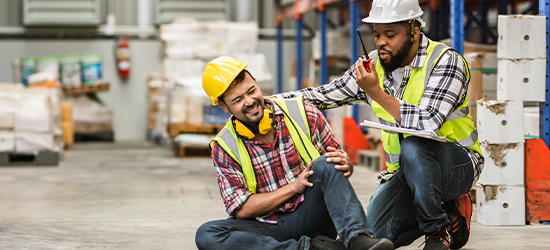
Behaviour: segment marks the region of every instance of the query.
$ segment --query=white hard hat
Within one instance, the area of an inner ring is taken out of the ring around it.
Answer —
[[[373,0],[372,7],[368,17],[362,19],[363,22],[368,23],[393,23],[403,21],[412,20],[416,20],[420,22],[422,27],[426,26],[425,25],[424,21],[420,18],[423,14],[423,12],[419,5],[418,0]]]

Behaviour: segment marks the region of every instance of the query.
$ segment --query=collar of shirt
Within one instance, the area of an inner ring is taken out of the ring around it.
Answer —
[[[408,79],[412,70],[410,69],[415,68],[421,68],[423,65],[426,59],[427,55],[427,51],[428,41],[425,37],[423,33],[421,31],[420,36],[420,43],[419,47],[415,56],[409,65],[405,66],[405,71],[403,79],[408,81]],[[385,72],[385,75],[384,84],[386,88],[387,89],[391,88],[393,79],[392,72]]]
[[[272,109],[274,116],[284,115],[282,108],[277,105],[273,103],[273,101],[267,98],[264,99],[265,104],[266,104],[272,107]]]

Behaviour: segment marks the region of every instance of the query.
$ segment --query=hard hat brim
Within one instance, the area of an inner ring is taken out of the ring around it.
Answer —
[[[230,84],[225,85],[221,90],[221,94],[215,99],[212,99],[212,105],[218,105],[219,103],[218,98],[219,100],[219,96],[223,95],[227,89],[231,84],[236,77],[248,66],[248,62],[243,62],[241,66],[238,71],[240,73],[235,74],[233,78],[227,79],[229,83]]]
[[[394,19],[386,18],[388,19],[383,18],[371,17],[366,17],[362,19],[362,22],[366,23],[370,23],[389,24],[394,23],[411,20],[417,19],[423,15],[423,12],[420,12],[419,14],[412,16],[404,18]]]

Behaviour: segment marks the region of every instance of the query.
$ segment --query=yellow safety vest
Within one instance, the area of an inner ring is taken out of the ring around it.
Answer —
[[[478,134],[469,114],[468,101],[467,96],[463,103],[454,111],[448,116],[446,121],[436,134],[439,136],[445,136],[448,142],[458,142],[461,146],[475,151],[483,157],[478,139]],[[429,78],[435,65],[446,50],[452,49],[444,44],[432,41],[428,38],[427,56],[422,68],[413,68],[404,93],[402,100],[417,106],[419,105]],[[399,134],[391,131],[382,130],[381,137],[385,154],[386,164],[390,173],[399,168],[400,144]],[[378,103],[373,100],[371,105],[376,115],[382,120],[389,123],[396,123],[395,118]],[[379,80],[380,87],[385,90],[384,79],[385,74],[383,67],[375,61],[375,65]],[[469,83],[470,75],[466,60],[461,56],[466,68],[467,80]],[[378,53],[375,51],[371,53],[371,58],[378,59]],[[403,139],[411,135],[404,134]]]
[[[275,98],[269,99],[275,104],[279,106],[284,111],[284,120],[290,133],[292,139],[303,161],[307,164],[320,156],[319,152],[311,142],[311,138],[306,114],[302,98],[300,97],[294,99],[287,99]],[[257,184],[250,156],[242,140],[237,135],[232,122],[228,122],[225,126],[211,142],[210,145],[212,147],[215,140],[241,167],[249,190],[256,194]]]

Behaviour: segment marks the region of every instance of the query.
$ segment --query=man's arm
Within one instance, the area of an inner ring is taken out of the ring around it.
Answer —
[[[387,92],[383,91],[379,84],[379,80],[374,61],[371,61],[370,67],[370,71],[367,71],[363,66],[363,58],[360,58],[356,63],[354,67],[357,73],[357,83],[360,87],[372,100],[377,102],[388,112],[392,115],[397,122],[401,121],[400,109],[400,105],[399,100],[391,96]]]
[[[356,82],[356,77],[354,67],[352,66],[344,73],[342,77],[335,79],[328,84],[322,85],[318,87],[314,88],[313,87],[279,94],[275,95],[278,97],[285,98],[294,98],[298,96],[303,96],[304,99],[317,107],[321,111],[342,106],[347,106],[357,104],[363,102],[369,104],[370,101],[363,91],[359,87]]]
[[[455,50],[448,50],[443,54],[438,62],[435,66],[429,79],[419,106],[417,106],[400,100],[401,108],[401,114],[402,120],[400,125],[406,128],[410,128],[420,130],[429,130],[437,132],[446,121],[448,116],[463,103],[467,95],[468,83],[466,72],[466,66],[460,55]]]
[[[311,140],[314,146],[318,149],[320,154],[324,154],[327,158],[327,162],[332,162],[338,164],[335,168],[344,172],[344,175],[349,178],[353,172],[353,165],[347,154],[342,150],[342,146],[335,136],[324,116],[317,108],[308,102],[304,102],[305,111],[308,118],[308,124],[311,132]]]
[[[441,127],[450,113],[451,113],[463,102],[467,92],[467,80],[465,67],[466,67],[459,54],[453,50],[448,50],[443,54],[433,70],[421,100],[420,105],[414,105],[405,101],[396,99],[390,96],[381,89],[378,84],[378,78],[375,70],[368,72],[363,69],[361,59],[357,62],[355,67],[358,73],[357,80],[358,85],[375,101],[377,102],[394,117],[401,127],[419,130],[429,130],[437,132]],[[371,69],[375,68],[371,63]]]
[[[311,167],[314,161],[311,161],[297,179],[290,183],[272,192],[266,193],[259,193],[251,195],[247,201],[237,210],[235,212],[235,217],[238,219],[252,219],[270,212],[289,199],[298,194],[301,194],[305,191],[306,187],[312,187],[313,183],[309,183],[308,179],[313,173]]]
[[[238,219],[252,219],[269,213],[295,195],[303,193],[308,185],[310,187],[314,185],[308,181],[308,179],[313,173],[311,168],[313,161],[308,164],[303,172],[291,183],[269,193],[253,193],[249,190],[241,167],[221,148],[217,142],[212,146],[212,157],[215,168],[220,191],[227,213]]]

